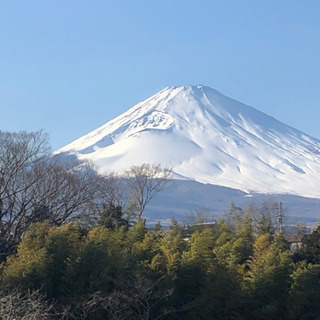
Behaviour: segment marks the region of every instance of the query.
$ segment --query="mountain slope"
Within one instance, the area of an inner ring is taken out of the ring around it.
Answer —
[[[183,87],[166,88],[148,99],[136,105],[118,117],[61,149],[57,152],[75,153],[79,159],[89,159],[96,164],[101,172],[122,170],[134,164],[151,163],[160,163],[173,168],[175,178],[192,180],[239,189],[247,192],[278,193],[287,193],[320,198],[320,141],[305,134],[253,108],[231,99],[212,89],[204,86],[181,86]]]

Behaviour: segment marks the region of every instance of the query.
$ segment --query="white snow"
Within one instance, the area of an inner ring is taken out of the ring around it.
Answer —
[[[60,149],[56,153],[64,152],[73,153],[80,159],[92,160],[98,167],[100,172],[120,171],[134,165],[145,163],[160,163],[164,166],[172,167],[176,178],[181,178],[238,189],[248,192],[277,193],[285,193],[320,198],[320,141],[289,126],[253,108],[225,96],[213,89],[203,86],[184,86],[164,89],[155,95],[133,107],[123,114],[88,134]]]

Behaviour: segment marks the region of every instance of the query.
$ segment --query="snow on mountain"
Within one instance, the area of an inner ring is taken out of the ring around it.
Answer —
[[[238,189],[248,192],[273,193],[285,193],[320,198],[320,141],[289,126],[253,108],[227,97],[215,90],[204,86],[182,86],[165,89],[133,107],[126,112],[97,129],[62,148],[56,152],[74,153],[79,159],[87,159],[93,161],[101,172],[120,171],[134,165],[145,163],[160,163],[164,166],[173,167],[174,178],[190,180]]]

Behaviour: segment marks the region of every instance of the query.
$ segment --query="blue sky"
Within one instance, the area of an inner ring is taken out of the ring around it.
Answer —
[[[119,115],[134,105],[167,86],[194,84],[207,85],[231,97],[256,108],[282,121],[320,139],[320,1],[270,0],[266,1],[240,0],[209,1],[201,0],[113,0],[46,0],[0,1],[0,131],[34,131],[42,128],[49,133],[52,150],[63,146]]]

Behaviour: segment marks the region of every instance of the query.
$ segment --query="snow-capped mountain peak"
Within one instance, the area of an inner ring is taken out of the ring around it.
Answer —
[[[176,178],[189,179],[201,182],[225,186],[243,190],[270,193],[290,193],[320,198],[320,184],[318,177],[320,173],[320,141],[305,134],[253,108],[227,97],[215,90],[205,86],[193,86],[167,87],[151,97],[139,103],[121,115],[58,151],[75,153],[80,159],[89,159],[96,164],[101,172],[119,171],[134,165],[145,163],[160,163],[164,166],[172,167]]]

